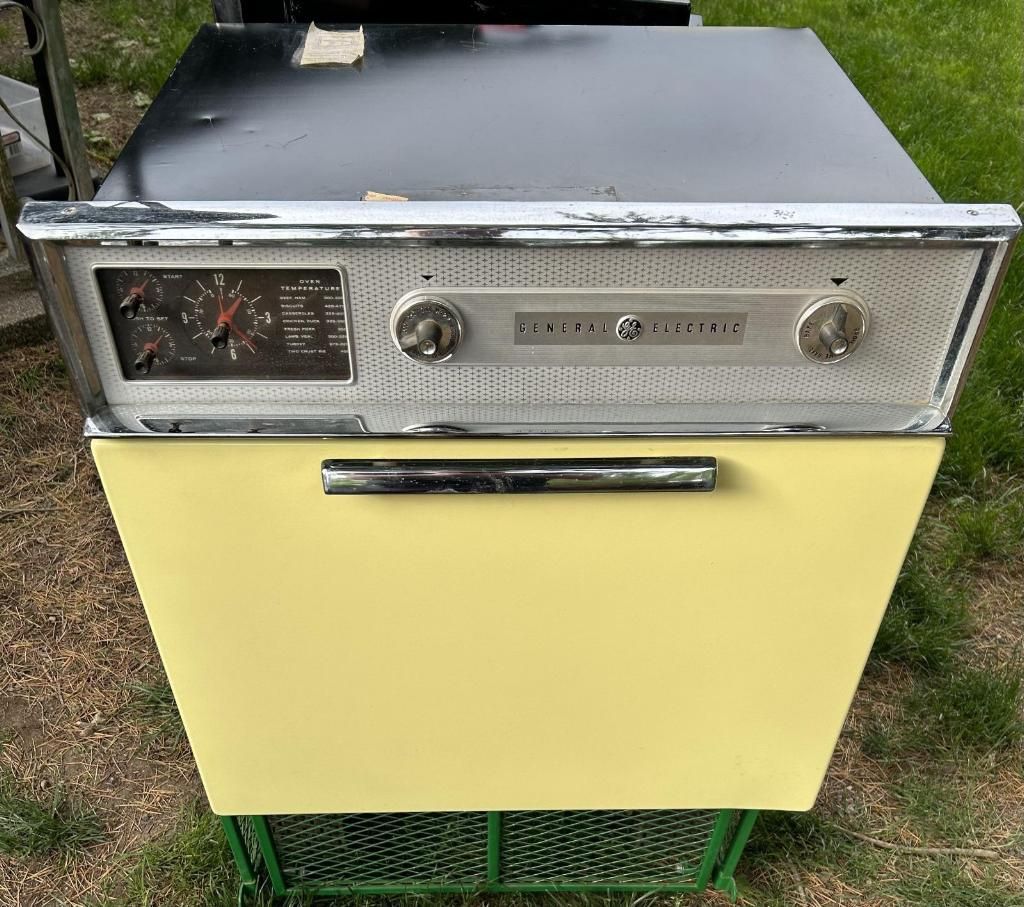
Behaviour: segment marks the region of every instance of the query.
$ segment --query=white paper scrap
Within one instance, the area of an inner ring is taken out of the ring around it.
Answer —
[[[311,23],[307,32],[300,61],[300,66],[345,66],[352,65],[361,60],[364,54],[365,40],[362,26],[357,31],[349,30],[329,30],[316,28],[315,23]]]
[[[367,190],[361,197],[362,201],[404,202],[409,200],[406,196],[378,192],[371,190]]]

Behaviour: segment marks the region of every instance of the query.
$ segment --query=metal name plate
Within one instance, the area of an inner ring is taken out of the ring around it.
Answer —
[[[702,312],[595,312],[536,311],[515,313],[514,328],[514,344],[519,345],[594,346],[599,345],[741,345],[744,339],[748,313]]]

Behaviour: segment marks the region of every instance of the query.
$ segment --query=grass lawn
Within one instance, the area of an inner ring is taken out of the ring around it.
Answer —
[[[740,867],[742,903],[759,907],[914,905],[962,907],[1024,907],[1024,302],[1024,245],[1016,257],[959,410],[941,473],[885,620],[818,804],[809,814],[764,816]],[[80,422],[55,345],[48,342],[0,352],[0,736],[0,905],[234,905],[236,877],[217,826],[205,811],[191,759],[118,541],[80,432]],[[945,200],[1024,204],[1024,0],[889,0],[693,0],[708,25],[812,26]],[[199,22],[210,14],[205,0],[67,0],[62,4],[87,136],[96,165],[109,165]],[[25,77],[29,72],[10,13],[0,17],[0,72]],[[682,898],[686,904],[725,904],[720,896]],[[540,900],[559,903],[605,899],[559,896]],[[519,898],[488,898],[508,906]]]

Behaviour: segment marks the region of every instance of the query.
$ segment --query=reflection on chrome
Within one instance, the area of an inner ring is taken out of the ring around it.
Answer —
[[[668,458],[485,460],[327,460],[321,465],[325,494],[502,494],[564,492],[651,492],[714,491],[717,477],[717,460],[712,457],[676,457]]]

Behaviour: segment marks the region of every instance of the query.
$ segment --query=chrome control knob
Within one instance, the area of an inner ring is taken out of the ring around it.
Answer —
[[[416,349],[419,354],[430,357],[436,355],[444,341],[444,328],[442,324],[433,318],[425,318],[415,324],[415,337],[411,338],[415,343]]]
[[[796,327],[796,343],[802,354],[809,360],[822,363],[830,363],[840,361],[851,355],[863,340],[868,328],[869,316],[866,306],[854,297],[829,297],[816,301],[801,314]]]
[[[119,306],[120,314],[126,319],[130,320],[135,318],[141,305],[145,302],[143,295],[134,290],[124,298]]]
[[[846,353],[849,347],[849,339],[845,331],[848,311],[846,304],[839,303],[833,308],[830,316],[822,325],[819,330],[819,342],[834,356],[840,356]]]
[[[228,343],[230,335],[230,324],[226,322],[219,322],[210,336],[210,341],[213,348],[218,350],[226,347]]]
[[[464,332],[462,320],[456,309],[447,301],[433,297],[427,298],[421,297],[399,306],[392,315],[392,333],[394,341],[403,354],[415,361],[426,363],[440,362],[452,357],[462,340]]]
[[[147,348],[143,349],[136,358],[134,362],[134,368],[137,373],[142,374],[149,374],[156,357],[156,353],[154,349],[147,346]]]

